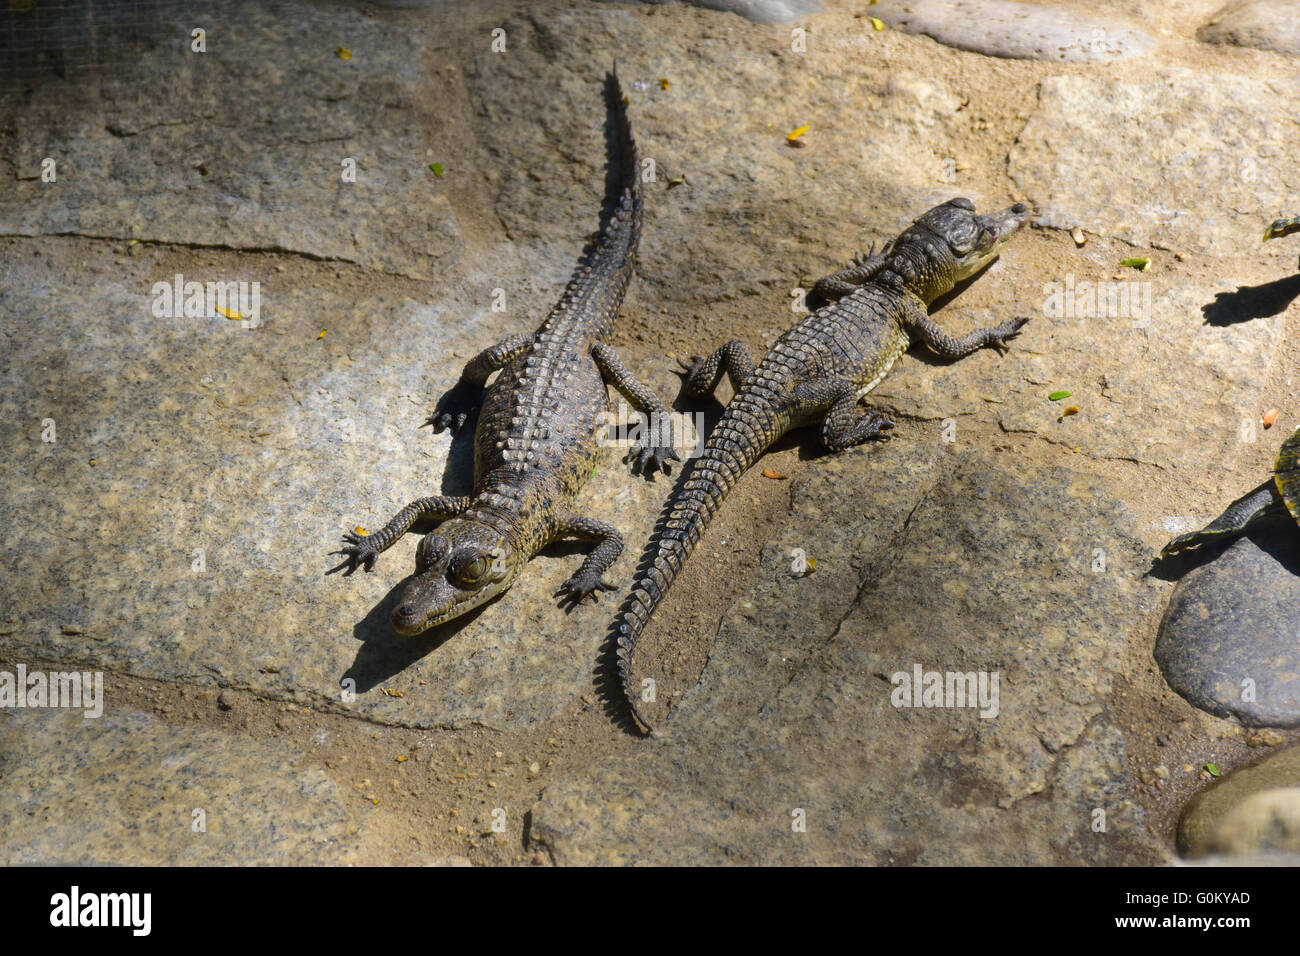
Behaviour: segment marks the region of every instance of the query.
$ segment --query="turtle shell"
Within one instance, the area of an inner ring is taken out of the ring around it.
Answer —
[[[1279,492],[1293,518],[1300,524],[1300,429],[1298,429],[1285,440],[1280,449],[1274,466],[1274,479]]]

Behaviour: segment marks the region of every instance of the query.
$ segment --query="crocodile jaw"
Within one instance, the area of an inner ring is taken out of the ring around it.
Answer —
[[[404,636],[415,636],[446,621],[459,616],[491,600],[509,587],[515,575],[509,574],[476,590],[468,590],[458,587],[449,581],[443,569],[434,568],[417,574],[403,590],[399,604],[392,613],[391,622],[395,631]]]
[[[1024,203],[1018,203],[999,212],[973,217],[984,231],[980,245],[970,252],[958,263],[954,278],[960,280],[975,274],[999,255],[1002,247],[1028,222],[1030,210]]]

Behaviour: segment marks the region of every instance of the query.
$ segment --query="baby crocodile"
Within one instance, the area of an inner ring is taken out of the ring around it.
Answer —
[[[536,552],[557,539],[576,538],[598,542],[576,573],[556,592],[570,608],[615,587],[602,577],[622,551],[622,537],[613,526],[573,511],[574,497],[594,470],[608,402],[606,380],[615,385],[652,423],[623,460],[648,476],[669,471],[668,460],[674,458],[668,409],[624,367],[614,350],[602,340],[610,331],[632,274],[642,223],[642,198],[636,149],[618,76],[611,72],[605,79],[617,130],[621,195],[613,214],[552,312],[537,331],[512,336],[480,353],[467,364],[457,384],[441,398],[427,423],[437,432],[459,430],[481,402],[475,437],[475,483],[473,496],[424,497],[409,503],[378,533],[344,535],[343,563],[330,570],[371,570],[378,555],[399,539],[420,518],[442,522],[419,542],[416,553],[416,572],[391,616],[394,629],[412,636],[475,608],[508,589]],[[489,375],[501,374],[485,389]]]
[[[956,198],[927,212],[883,249],[858,258],[851,266],[815,283],[813,297],[827,303],[784,334],[756,367],[744,343],[731,340],[705,359],[692,360],[685,391],[695,397],[707,396],[727,373],[735,393],[678,492],[667,503],[661,536],[646,549],[646,566],[615,621],[617,667],[624,696],[635,719],[648,730],[630,686],[630,662],[638,638],[725,497],[743,473],[788,429],[819,423],[822,443],[837,452],[881,435],[895,424],[878,411],[860,412],[858,400],[877,385],[915,338],[942,357],[955,360],[988,345],[1001,349],[1029,319],[1018,318],[959,337],[950,336],[927,316],[928,304],[989,263],[1027,220],[1028,209],[1019,203],[1002,212],[978,216],[970,199]]]

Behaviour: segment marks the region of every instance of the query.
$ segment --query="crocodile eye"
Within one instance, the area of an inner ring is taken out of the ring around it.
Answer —
[[[453,572],[453,578],[455,583],[463,587],[476,587],[482,582],[490,567],[490,559],[487,554],[480,552],[469,552],[466,556],[458,561]]]

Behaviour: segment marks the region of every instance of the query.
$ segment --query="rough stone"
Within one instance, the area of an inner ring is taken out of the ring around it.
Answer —
[[[1170,686],[1197,707],[1221,717],[1232,717],[1248,725],[1289,728],[1300,726],[1300,578],[1300,537],[1293,521],[1287,518],[1253,529],[1222,552],[1187,572],[1175,587],[1160,627],[1154,655]]]
[[[88,865],[314,865],[350,863],[359,840],[360,824],[346,807],[338,788],[318,767],[308,766],[305,755],[281,744],[253,742],[242,735],[168,724],[141,713],[110,714],[89,720],[76,710],[18,710],[11,710],[0,724],[0,761],[4,767],[4,799],[0,801],[0,862],[7,866],[41,864]]]
[[[1300,81],[1293,77],[1261,78],[1166,68],[1145,81],[1081,75],[1047,77],[1040,81],[1038,105],[1010,153],[1010,176],[1036,205],[1040,223],[1067,230],[1075,226],[1137,245],[1178,251],[1259,256],[1260,228],[1293,202],[1292,165],[1294,130],[1287,118],[1300,110]]]
[[[12,116],[14,135],[4,137],[0,157],[17,179],[0,196],[0,233],[22,235],[76,235],[252,250],[280,249],[428,279],[452,266],[461,253],[460,225],[443,187],[427,167],[434,158],[463,175],[451,152],[425,158],[429,143],[439,140],[423,73],[427,35],[417,31],[394,32],[356,9],[311,7],[288,0],[239,6],[237,43],[214,27],[204,53],[191,52],[186,41],[198,15],[179,4],[163,4],[145,50],[117,50],[99,73],[74,85],[42,77],[27,96],[15,89],[0,99],[0,115]],[[42,181],[42,164],[48,158],[55,161],[56,182]],[[355,163],[355,183],[344,179],[348,161]],[[335,55],[345,36],[350,59]]]
[[[1300,21],[1297,17],[1294,3],[1284,0],[1244,0],[1244,2],[1230,3],[1215,13],[1197,32],[1198,39],[1211,43],[1251,47],[1289,54],[1300,54]]]
[[[870,13],[892,26],[912,34],[923,34],[952,47],[998,57],[1073,62],[1113,61],[1138,56],[1150,50],[1155,41],[1141,30],[1059,9],[1002,0],[886,0],[872,7]]]
[[[1300,853],[1300,746],[1274,754],[1257,764],[1235,770],[1197,794],[1186,806],[1179,822],[1178,850],[1185,855],[1198,859],[1213,854]]]

